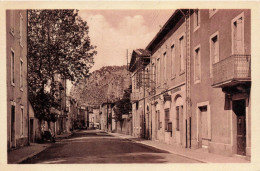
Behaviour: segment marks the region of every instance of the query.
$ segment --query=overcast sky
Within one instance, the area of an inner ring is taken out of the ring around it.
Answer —
[[[87,21],[89,28],[89,35],[91,39],[91,43],[97,46],[97,54],[94,58],[95,65],[91,68],[91,72],[101,68],[101,67],[111,65],[116,65],[118,66],[127,64],[126,55],[127,48],[129,53],[128,60],[129,62],[131,57],[130,54],[134,48],[145,48],[155,36],[156,34],[172,14],[173,14],[174,10],[80,10],[79,13],[83,20]],[[68,92],[69,93],[72,86],[68,80],[67,84]]]
[[[91,40],[92,44],[97,46],[97,50],[98,54],[94,58],[95,63],[91,71],[99,69],[103,66],[112,65],[126,65],[126,49],[128,49],[129,53],[136,48],[145,48],[148,44],[154,37],[156,34],[172,14],[173,14],[174,10],[80,10],[79,13],[83,20],[86,20],[89,27],[89,33]],[[130,61],[130,55],[129,58]]]

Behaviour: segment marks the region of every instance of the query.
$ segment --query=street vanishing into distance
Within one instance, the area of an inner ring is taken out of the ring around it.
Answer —
[[[172,154],[166,151],[161,150],[148,146],[126,139],[116,137],[100,130],[81,130],[71,135],[66,139],[57,140],[57,142],[52,144],[50,147],[33,157],[26,160],[21,163],[26,164],[63,164],[67,163],[71,164],[96,163],[138,163],[197,163],[198,161],[177,155]]]

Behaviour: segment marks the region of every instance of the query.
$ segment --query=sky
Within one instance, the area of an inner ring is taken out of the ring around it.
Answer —
[[[83,20],[87,21],[89,28],[89,34],[91,41],[93,45],[97,46],[97,54],[94,58],[95,63],[91,71],[99,69],[103,66],[114,65],[127,65],[127,60],[126,56],[127,52],[131,53],[133,49],[138,48],[145,48],[149,44],[156,34],[172,14],[173,14],[174,10],[80,10],[79,14]],[[130,54],[128,57],[128,61],[130,61]]]
[[[89,26],[89,35],[91,40],[91,44],[97,46],[97,54],[94,58],[94,66],[91,68],[90,73],[104,66],[111,66],[115,65],[119,66],[127,64],[127,48],[128,50],[128,63],[131,57],[130,55],[133,49],[140,48],[145,48],[149,44],[165,23],[170,17],[173,14],[174,10],[170,10],[80,10],[79,15],[83,20],[87,21],[87,25]],[[72,86],[71,82],[67,82],[68,92],[69,93]]]

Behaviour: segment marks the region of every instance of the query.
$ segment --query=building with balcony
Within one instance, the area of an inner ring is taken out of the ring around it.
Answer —
[[[168,144],[176,144],[188,148],[202,148],[211,153],[215,153],[228,156],[238,155],[250,158],[251,154],[251,101],[250,97],[251,81],[251,34],[250,29],[251,21],[250,10],[236,9],[237,10],[195,9],[177,9],[153,39],[147,46],[145,50],[137,50],[133,51],[129,69],[132,74],[132,88],[131,100],[133,105],[132,109],[133,117],[133,136],[145,138],[147,134],[154,140],[164,142]],[[149,62],[143,62],[142,57],[142,51],[148,54]]]
[[[9,150],[12,148],[28,145],[29,141],[29,108],[27,82],[27,10],[6,10],[6,64],[7,72],[6,70],[7,86],[7,149]]]
[[[251,23],[250,10],[215,10],[198,10],[192,14],[190,19],[191,27],[191,83],[192,139],[192,147],[197,148],[204,148],[211,152],[231,156],[235,154],[250,157],[251,155],[251,115],[250,113],[251,109],[250,104],[251,70],[250,66],[251,58],[251,38],[250,27]]]
[[[133,50],[129,67],[129,71],[131,72],[132,90],[130,97],[132,105],[132,116],[133,128],[132,126],[133,131],[132,135],[136,137],[150,139],[151,137],[151,113],[149,113],[149,104],[150,102],[148,96],[149,96],[150,84],[150,79],[151,75],[149,74],[152,72],[148,72],[151,65],[149,65],[150,61],[150,57],[151,55],[149,51],[142,49],[135,49],[137,50]]]

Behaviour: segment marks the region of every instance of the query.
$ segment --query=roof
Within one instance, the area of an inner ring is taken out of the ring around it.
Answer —
[[[136,65],[138,61],[139,60],[141,59],[139,58],[144,59],[150,58],[151,54],[150,51],[143,49],[136,49],[134,50],[133,50],[130,63],[129,67],[129,71],[132,72],[136,69]]]
[[[184,19],[184,14],[188,12],[191,9],[178,9],[176,10],[175,10],[171,17],[170,17],[164,25],[156,35],[151,42],[147,45],[146,50],[150,51],[152,55],[157,49],[157,45],[161,43],[161,42],[169,32],[173,30],[178,24],[178,22],[182,19]],[[192,9],[191,12],[193,11]]]

